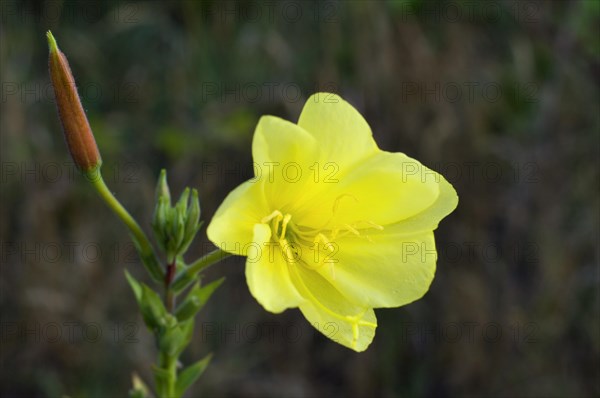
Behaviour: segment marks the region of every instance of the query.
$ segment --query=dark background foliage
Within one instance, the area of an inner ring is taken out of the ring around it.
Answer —
[[[273,114],[295,121],[307,96],[318,90],[337,91],[366,116],[382,149],[405,152],[446,176],[459,192],[460,206],[437,230],[438,273],[426,297],[404,308],[378,310],[379,325],[373,345],[361,355],[332,343],[311,329],[297,309],[277,316],[264,311],[250,295],[245,283],[242,258],[232,258],[207,273],[207,281],[225,273],[227,280],[201,314],[191,349],[183,358],[186,364],[212,351],[215,359],[190,396],[298,397],[317,396],[599,396],[600,306],[598,261],[599,181],[599,1],[331,1],[243,2],[189,1],[175,2],[57,1],[27,2],[2,0],[0,34],[2,95],[1,106],[1,361],[0,390],[5,397],[116,397],[128,390],[134,370],[148,381],[155,350],[122,273],[125,267],[143,279],[144,275],[125,230],[69,162],[49,83],[45,31],[51,29],[68,56],[104,160],[107,183],[148,231],[153,206],[153,187],[160,168],[167,168],[175,193],[189,185],[200,190],[204,220],[208,221],[227,192],[252,175],[250,145],[255,124],[262,114]],[[203,230],[188,258],[210,251]]]

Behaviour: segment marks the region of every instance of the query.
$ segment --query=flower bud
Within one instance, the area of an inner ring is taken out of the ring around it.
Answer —
[[[182,193],[176,205],[176,206],[182,214],[186,214],[187,212],[188,204],[188,200],[190,192],[190,189],[186,187]]]
[[[162,169],[160,173],[156,188],[156,193],[155,195],[157,204],[162,197],[167,198],[169,207],[171,203],[170,190],[167,181],[166,170]]]
[[[55,95],[56,102],[66,141],[74,162],[82,171],[86,172],[101,166],[101,158],[91,129],[80,100],[72,73],[65,55],[59,50],[56,41],[49,30],[47,36],[49,47],[49,70]]]
[[[186,235],[195,234],[199,223],[200,213],[201,213],[198,195],[198,191],[195,189],[193,189],[187,213],[186,227],[185,228]]]
[[[197,233],[201,225],[199,221],[200,215],[200,207],[197,190],[193,189],[185,188],[180,197],[174,205],[171,205],[171,198],[166,176],[165,170],[162,170],[158,179],[156,189],[156,197],[157,203],[155,207],[152,225],[155,237],[159,245],[166,255],[169,264],[186,251]]]

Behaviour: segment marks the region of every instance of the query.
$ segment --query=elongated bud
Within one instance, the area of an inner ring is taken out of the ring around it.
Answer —
[[[170,190],[167,181],[166,170],[162,169],[160,173],[156,188],[156,194],[155,194],[157,203],[162,197],[168,198],[169,207],[171,203]]]
[[[54,90],[58,110],[68,148],[75,163],[82,171],[86,172],[101,166],[101,158],[91,129],[80,100],[72,73],[65,55],[59,50],[56,41],[49,30],[47,36],[49,47],[49,70]]]
[[[177,209],[178,207],[183,215],[187,213],[189,194],[190,194],[190,190],[187,186],[182,193],[176,205]]]
[[[197,189],[193,189],[187,213],[186,228],[186,235],[193,233],[195,234],[199,221],[201,211],[199,202],[198,193]]]

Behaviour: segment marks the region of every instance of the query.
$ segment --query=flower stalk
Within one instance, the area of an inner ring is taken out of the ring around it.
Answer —
[[[102,160],[87,118],[83,109],[66,56],[59,50],[52,32],[47,32],[49,50],[49,70],[55,94],[58,112],[69,151],[74,162],[109,207],[126,225],[144,266],[154,281],[162,287],[163,297],[147,285],[136,280],[126,270],[126,278],[132,289],[147,327],[154,334],[158,350],[158,359],[154,371],[157,397],[174,398],[181,397],[206,368],[211,359],[210,355],[178,372],[179,357],[191,340],[194,328],[195,316],[221,283],[222,279],[205,286],[200,285],[199,275],[200,271],[226,257],[214,255],[218,250],[205,256],[188,266],[184,262],[183,257],[202,225],[198,191],[186,188],[175,205],[171,206],[171,197],[164,169],[160,174],[156,190],[156,203],[152,225],[155,238],[167,264],[163,266],[151,242],[138,223],[107,187],[101,172]],[[135,373],[130,397],[145,398],[152,396],[149,389]],[[180,305],[176,307],[177,297],[192,285]]]

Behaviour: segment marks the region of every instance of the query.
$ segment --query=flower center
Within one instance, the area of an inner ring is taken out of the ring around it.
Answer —
[[[296,229],[291,221],[292,217],[290,213],[284,214],[280,211],[275,209],[275,211],[261,220],[261,223],[266,224],[270,224],[271,232],[271,239],[279,246],[283,253],[285,260],[289,263],[295,263],[300,260],[301,250],[297,243],[297,236],[293,231]]]
[[[331,267],[338,262],[336,256],[338,249],[335,239],[350,235],[370,240],[368,235],[363,232],[370,229],[383,229],[383,227],[370,222],[357,222],[350,224],[343,224],[339,226],[319,229],[305,227],[292,222],[292,215],[288,213],[284,214],[280,210],[276,210],[262,219],[261,223],[269,225],[271,230],[271,240],[280,248],[285,260],[289,263],[300,264],[311,269],[316,269],[326,264]]]
[[[288,225],[292,217],[289,213],[284,215],[278,210],[275,211],[261,220],[261,223],[266,224],[270,224],[272,234],[272,238],[279,244],[286,242],[286,236]]]

